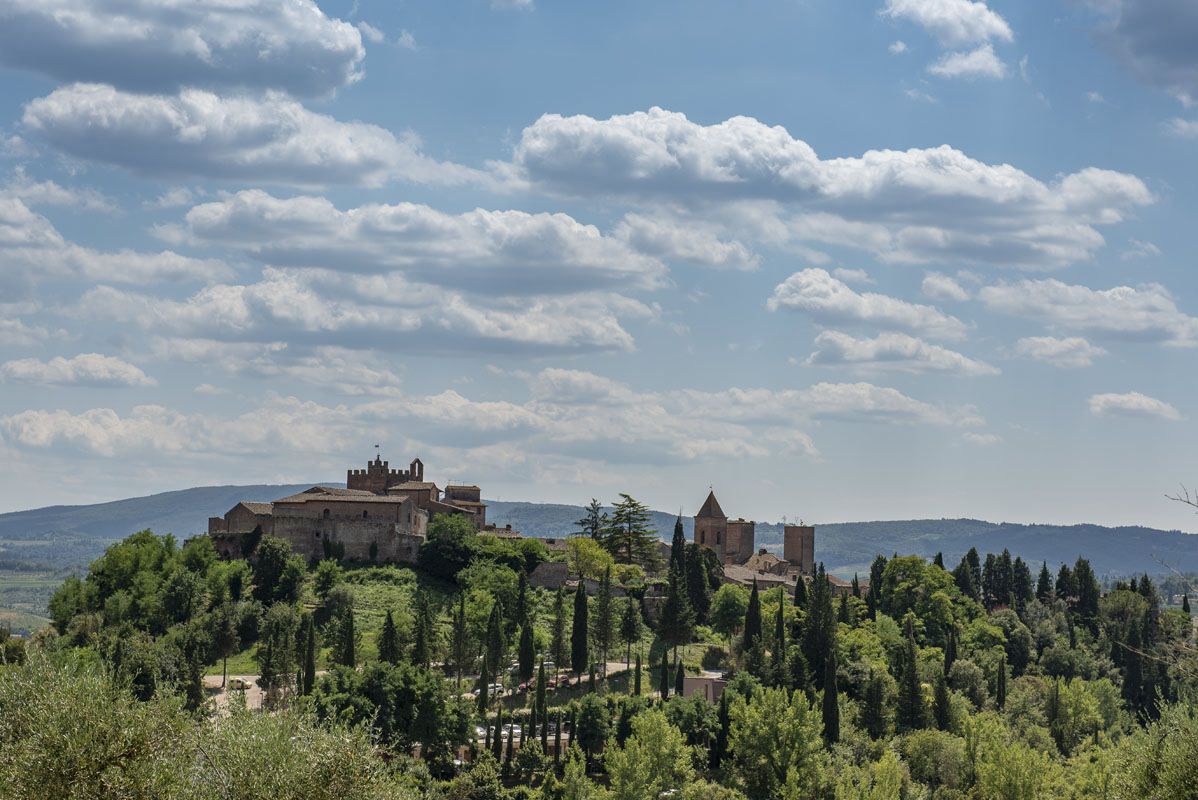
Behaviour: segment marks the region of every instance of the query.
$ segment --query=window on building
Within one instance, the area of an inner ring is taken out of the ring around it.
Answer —
[[[719,532],[717,532],[716,535],[716,542],[714,542],[718,545],[721,544],[721,536]]]
[[[368,514],[367,510],[363,510],[362,515],[362,516],[364,519],[368,518]]]
[[[330,510],[326,508],[326,509],[323,510],[323,518],[326,520],[330,519]]]

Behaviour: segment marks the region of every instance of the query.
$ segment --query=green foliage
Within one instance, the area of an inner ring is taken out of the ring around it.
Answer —
[[[744,622],[749,602],[749,596],[745,589],[737,584],[723,584],[716,592],[712,600],[710,620],[713,630],[729,638]]]
[[[598,579],[605,571],[613,566],[615,562],[611,554],[600,545],[595,539],[583,537],[573,537],[567,541],[567,563],[569,571],[584,578]]]
[[[604,759],[605,768],[611,783],[611,800],[641,800],[659,797],[664,790],[677,789],[691,782],[695,775],[691,750],[678,728],[671,724],[660,710],[653,709],[639,714],[632,720],[632,733],[623,747],[613,740],[608,743]]]
[[[326,599],[330,591],[344,579],[344,569],[334,560],[323,560],[318,564],[314,573],[313,588],[318,599],[322,601]]]
[[[619,501],[615,503],[612,515],[602,532],[600,541],[604,548],[620,563],[640,565],[653,571],[659,563],[657,552],[657,531],[650,526],[651,515],[648,507],[626,494],[621,492]]]
[[[570,642],[570,667],[576,673],[580,673],[588,666],[588,603],[584,585],[580,582],[574,593],[574,610],[572,618],[572,628]]]
[[[789,693],[782,689],[761,689],[747,700],[739,698],[734,701],[730,711],[731,721],[729,740],[732,757],[732,773],[751,800],[762,800],[784,796],[820,796],[819,788],[824,779],[825,759],[821,737],[821,724],[803,692]]]

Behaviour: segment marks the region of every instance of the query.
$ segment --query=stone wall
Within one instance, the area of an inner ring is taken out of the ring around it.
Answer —
[[[786,525],[783,532],[784,538],[784,559],[797,567],[802,574],[807,575],[813,574],[814,568],[814,526]]]

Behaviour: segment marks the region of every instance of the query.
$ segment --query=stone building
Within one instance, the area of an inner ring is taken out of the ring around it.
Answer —
[[[754,554],[755,522],[742,519],[729,520],[722,510],[712,491],[694,518],[694,541],[715,551],[725,564],[739,564]]]
[[[290,541],[294,552],[309,558],[322,558],[330,547],[344,547],[344,558],[353,561],[370,560],[412,562],[426,537],[429,520],[439,514],[457,514],[468,518],[477,531],[485,528],[486,509],[478,486],[447,486],[444,498],[436,484],[424,481],[423,463],[416,458],[407,470],[393,470],[377,456],[364,470],[347,470],[347,488],[318,486],[272,502],[241,502],[221,517],[210,517],[208,531],[216,550],[225,557],[241,557],[244,536],[259,527],[263,533]]]

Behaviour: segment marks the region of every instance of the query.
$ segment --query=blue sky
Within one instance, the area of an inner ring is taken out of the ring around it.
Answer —
[[[332,480],[375,454],[403,463],[419,453],[434,480],[478,482],[490,498],[577,503],[628,492],[658,508],[694,513],[710,484],[732,516],[825,522],[926,516],[1191,527],[1194,519],[1162,496],[1193,477],[1198,282],[1191,264],[1198,193],[1198,9],[1184,0],[922,0],[597,3],[254,0],[0,0],[0,480],[0,510],[97,501],[197,485]]]

